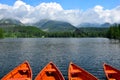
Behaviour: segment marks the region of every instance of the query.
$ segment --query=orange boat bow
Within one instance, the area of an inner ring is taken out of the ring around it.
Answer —
[[[40,71],[42,72],[39,72],[35,79],[36,80],[65,80],[62,74],[59,70],[55,65],[55,64],[52,63],[54,62],[50,62]]]
[[[30,66],[28,62],[26,61],[24,61],[24,62],[15,68],[2,78],[1,80],[32,80],[32,71]]]
[[[99,80],[97,78],[88,72],[76,65],[71,62],[70,61],[68,72],[68,80]]]
[[[105,74],[108,80],[120,80],[120,70],[118,70],[115,68],[105,63],[104,62],[103,66]]]

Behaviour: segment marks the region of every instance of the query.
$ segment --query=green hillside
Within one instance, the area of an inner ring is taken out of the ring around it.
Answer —
[[[85,37],[106,37],[107,32],[109,28],[103,28],[105,27],[100,28],[96,27],[83,27],[76,29],[75,33],[78,35]]]
[[[4,31],[4,37],[17,37],[17,38],[21,37],[25,38],[23,37],[43,37],[46,33],[38,28],[33,26],[19,26],[17,25],[13,27],[6,27],[2,28]]]
[[[35,24],[34,25],[47,32],[71,32],[75,31],[76,28],[72,25],[70,23],[58,21],[48,20],[43,20],[39,22],[38,22]]]

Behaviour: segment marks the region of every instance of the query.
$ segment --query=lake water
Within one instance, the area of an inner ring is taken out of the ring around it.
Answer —
[[[118,69],[120,69],[120,42],[118,41],[110,40],[106,38],[20,38],[16,39],[12,38],[8,38],[4,39],[0,39],[0,78],[1,78],[11,70],[15,67],[21,63],[25,60],[28,60],[32,68],[33,72],[33,79],[37,74],[49,61],[53,61],[60,70],[64,76],[66,80],[67,80],[67,74],[69,62],[71,62],[71,61],[79,66],[80,66],[91,73],[97,77],[101,80],[106,80],[103,69],[103,63],[105,62],[117,68]]]

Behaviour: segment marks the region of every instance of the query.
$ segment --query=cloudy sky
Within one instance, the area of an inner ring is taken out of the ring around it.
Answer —
[[[107,22],[112,23],[120,23],[120,0],[0,0],[0,19],[5,18],[13,18],[19,20],[24,23],[33,23],[43,19],[48,19],[61,21],[65,21],[70,23],[76,26],[77,25],[79,25],[81,23],[103,23]]]

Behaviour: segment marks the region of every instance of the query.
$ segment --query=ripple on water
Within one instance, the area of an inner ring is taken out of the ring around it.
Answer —
[[[120,69],[120,47],[120,43],[118,42],[116,43],[108,39],[104,38],[22,38],[14,39],[10,38],[12,39],[1,39],[0,42],[0,78],[1,78],[16,66],[18,65],[25,60],[27,60],[29,61],[33,71],[33,78],[37,75],[42,68],[50,61],[53,61],[60,70],[64,76],[66,80],[67,80],[68,72],[68,68],[69,64],[71,61],[79,66],[83,68],[97,77],[101,80],[106,80],[105,74],[104,73],[102,64],[105,62],[119,69]]]

